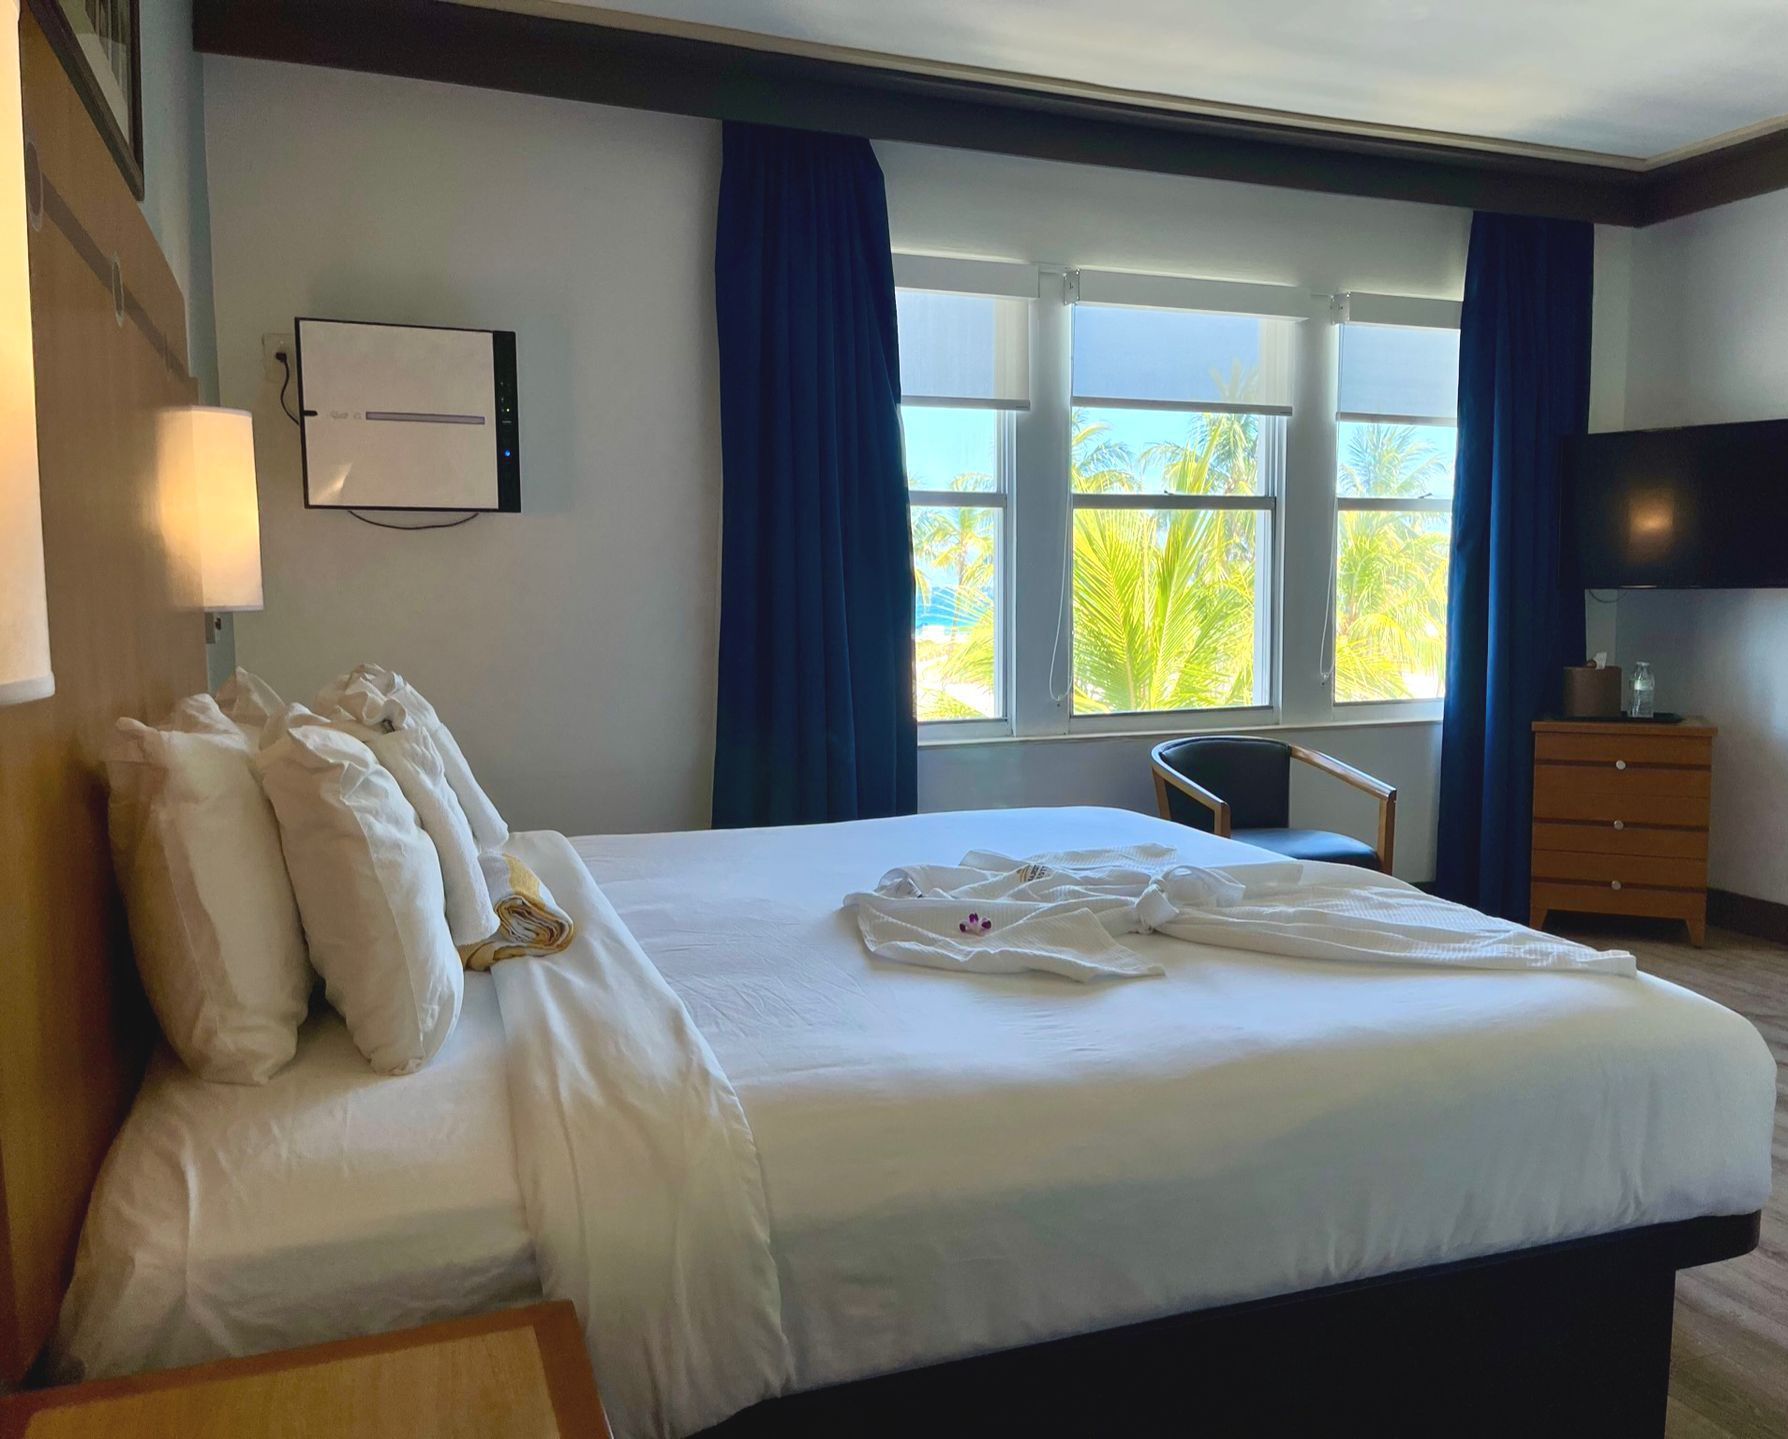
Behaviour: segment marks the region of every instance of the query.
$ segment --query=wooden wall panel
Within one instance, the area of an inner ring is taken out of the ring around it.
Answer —
[[[195,397],[187,370],[184,301],[135,200],[41,31],[27,12],[22,31],[26,125],[46,184],[46,217],[30,238],[43,518],[56,696],[48,701],[0,710],[0,1176],[0,1380],[16,1380],[35,1357],[55,1318],[93,1178],[139,1079],[153,1027],[135,980],[108,850],[100,747],[117,716],[159,717],[177,697],[205,688],[204,632],[195,567],[163,538],[191,501],[186,479],[155,462],[156,411]],[[122,274],[126,314],[117,317],[111,285],[98,274],[115,254]]]

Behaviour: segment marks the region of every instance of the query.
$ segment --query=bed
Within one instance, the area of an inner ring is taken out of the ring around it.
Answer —
[[[164,1047],[157,1052],[99,1180],[53,1352],[53,1377],[112,1376],[377,1332],[539,1300],[540,1290],[516,1169],[504,1074],[503,1030],[491,979],[472,975],[456,1031],[434,1063],[399,1085],[371,1071],[336,1013],[320,1002],[302,1031],[295,1059],[265,1086],[208,1083],[195,1077]]]
[[[1749,1249],[1769,1186],[1775,1068],[1758,1034],[1735,1014],[1659,980],[1319,963],[1136,938],[1165,977],[1081,987],[1050,976],[958,976],[870,962],[839,898],[905,861],[1167,841],[1196,863],[1274,862],[1267,853],[1126,811],[1066,809],[944,814],[803,829],[603,837],[514,839],[584,931],[567,962],[513,961],[468,990],[466,1017],[435,1065],[401,1081],[373,1079],[327,1014],[312,1018],[299,1058],[266,1088],[224,1096],[159,1059],[98,1186],[53,1356],[64,1375],[126,1371],[381,1329],[546,1294],[578,1302],[618,1433],[819,1433],[896,1427],[950,1409],[963,1427],[1017,1421],[1061,1432],[1120,1417],[1134,1433],[1176,1430],[1191,1416],[1263,1430],[1368,1415],[1394,1433],[1449,1402],[1455,1432],[1499,1432],[1515,1414],[1573,1417],[1577,1432],[1660,1432],[1674,1270]]]

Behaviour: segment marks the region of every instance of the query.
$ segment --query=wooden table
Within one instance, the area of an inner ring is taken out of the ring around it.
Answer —
[[[610,1439],[577,1317],[570,1304],[560,1301],[336,1343],[68,1387],[29,1391],[0,1400],[0,1439],[164,1439],[241,1439],[272,1434],[288,1439],[390,1439],[416,1435],[444,1439]]]

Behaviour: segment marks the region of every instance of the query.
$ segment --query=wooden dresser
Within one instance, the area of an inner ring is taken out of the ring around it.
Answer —
[[[1540,928],[1554,911],[1682,919],[1694,945],[1705,939],[1709,807],[1714,727],[1693,721],[1672,725],[1619,722],[1538,721],[1533,724],[1534,754],[1531,902],[1530,924]]]

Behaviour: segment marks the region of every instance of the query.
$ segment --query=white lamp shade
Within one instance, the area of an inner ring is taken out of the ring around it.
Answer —
[[[252,416],[246,411],[208,407],[190,408],[190,444],[194,469],[202,601],[204,609],[211,612],[262,610],[263,596]]]
[[[54,693],[49,637],[39,483],[19,45],[17,4],[0,8],[0,166],[0,706],[43,698]]]

